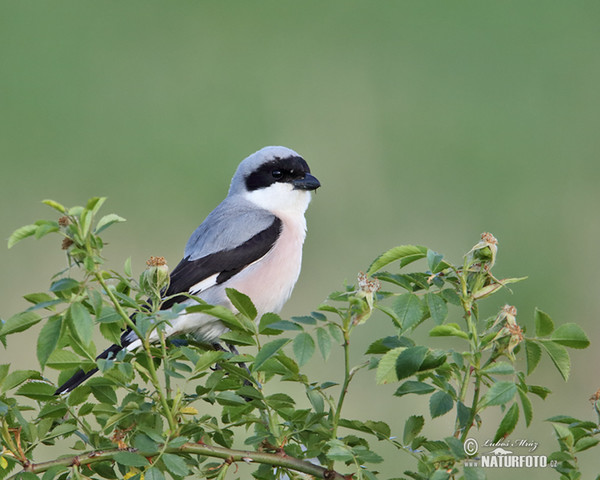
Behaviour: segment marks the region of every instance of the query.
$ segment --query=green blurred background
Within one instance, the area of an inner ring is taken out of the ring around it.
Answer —
[[[497,277],[529,275],[529,279],[490,301],[490,312],[508,302],[519,307],[518,321],[531,327],[534,306],[539,306],[560,323],[578,321],[589,334],[593,346],[585,351],[572,351],[572,377],[566,385],[546,358],[533,377],[534,383],[549,385],[555,392],[544,402],[534,399],[535,425],[527,431],[521,424],[511,437],[540,441],[539,454],[547,454],[557,447],[545,418],[561,412],[594,419],[588,398],[600,385],[595,339],[598,335],[598,244],[600,85],[600,2],[528,1],[292,2],[12,1],[0,3],[0,236],[6,240],[14,229],[39,218],[56,218],[40,201],[50,197],[68,205],[81,204],[90,196],[109,196],[104,213],[115,211],[129,220],[109,231],[105,253],[116,268],[129,256],[138,273],[150,255],[164,255],[172,266],[178,263],[188,236],[225,194],[237,162],[264,145],[282,144],[302,153],[323,185],[314,198],[307,215],[309,227],[302,276],[283,315],[304,314],[317,306],[331,291],[350,281],[380,252],[397,244],[425,244],[456,262],[488,230],[500,240]],[[47,289],[50,275],[65,266],[57,237],[27,241],[9,251],[1,247],[1,314],[4,319],[27,306],[21,294]],[[372,374],[363,373],[350,395],[348,417],[387,420],[400,436],[406,416],[428,412],[425,402],[392,398],[393,388],[375,387]],[[36,367],[33,333],[13,337],[0,358],[22,367]],[[392,332],[388,321],[379,315],[360,328],[358,354],[371,340]],[[390,476],[415,465],[408,455],[384,449],[388,459],[381,470]],[[584,452],[580,457],[588,476],[599,470],[596,452]],[[431,435],[446,436],[448,424],[440,419],[427,428]],[[493,435],[493,428],[484,428],[473,436],[481,441]],[[548,471],[527,471],[531,478],[546,478]],[[317,358],[310,365],[318,376],[324,367]],[[504,478],[507,472],[488,472],[489,478]],[[336,357],[325,368],[336,369]]]

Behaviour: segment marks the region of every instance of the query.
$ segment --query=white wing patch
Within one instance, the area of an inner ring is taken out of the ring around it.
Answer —
[[[196,295],[209,288],[217,284],[216,280],[219,274],[217,273],[197,283],[189,288],[188,292],[193,295]]]

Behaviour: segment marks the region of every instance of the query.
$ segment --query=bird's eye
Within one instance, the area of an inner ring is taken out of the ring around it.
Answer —
[[[283,172],[280,170],[273,170],[272,173],[273,178],[277,179],[281,179],[283,176]]]

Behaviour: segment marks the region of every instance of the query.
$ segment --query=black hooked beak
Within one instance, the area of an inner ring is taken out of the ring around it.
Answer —
[[[305,190],[310,191],[315,190],[321,186],[321,185],[317,178],[310,174],[311,173],[306,173],[304,178],[295,180],[294,179],[292,183],[295,189]]]

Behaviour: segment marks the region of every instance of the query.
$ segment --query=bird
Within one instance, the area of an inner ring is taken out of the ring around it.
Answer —
[[[240,163],[231,181],[227,196],[205,219],[189,238],[184,250],[183,258],[170,274],[170,282],[163,294],[162,310],[171,309],[177,303],[188,306],[198,303],[188,295],[196,296],[211,305],[221,305],[236,311],[226,293],[226,288],[232,288],[250,297],[256,307],[258,320],[266,312],[279,313],[290,296],[300,274],[303,245],[307,230],[305,213],[311,200],[311,192],[316,191],[321,185],[318,179],[312,175],[307,162],[295,151],[282,146],[267,146],[250,155]],[[165,336],[191,334],[199,342],[218,345],[219,337],[229,329],[219,320],[205,313],[183,311],[165,327]],[[120,350],[134,351],[143,343],[130,328],[121,333],[120,344],[112,345],[99,355],[97,359],[114,357]],[[71,391],[99,370],[95,368],[89,371],[79,370],[54,393],[60,395]],[[150,340],[157,341],[159,336],[155,330]]]

